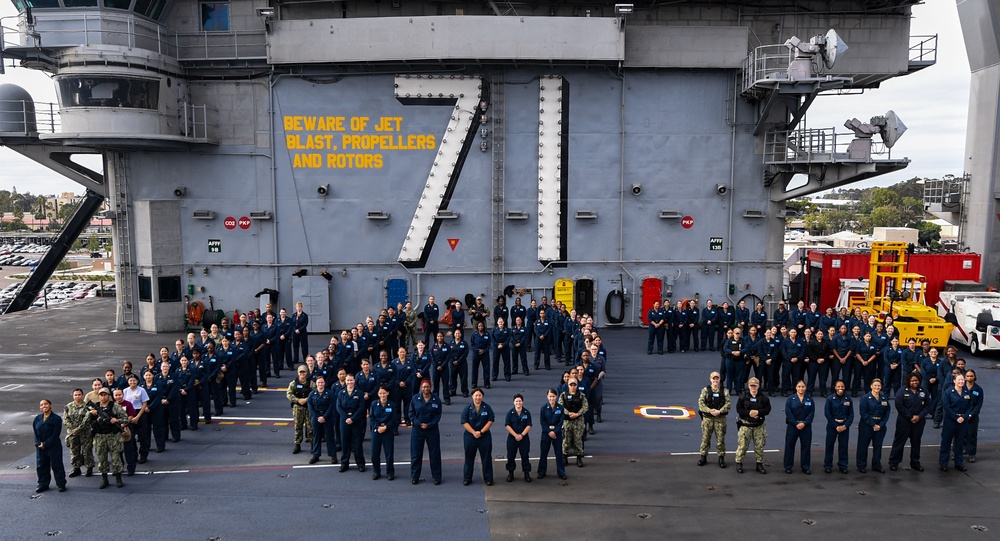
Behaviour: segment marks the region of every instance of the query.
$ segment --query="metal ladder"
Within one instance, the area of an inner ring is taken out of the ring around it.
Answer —
[[[111,203],[114,216],[114,240],[117,263],[116,272],[117,285],[116,300],[118,315],[117,320],[120,327],[125,330],[137,328],[136,307],[134,300],[133,284],[135,279],[135,271],[131,249],[132,243],[129,208],[131,204],[128,189],[128,158],[126,153],[111,151],[108,161],[112,169],[111,173],[113,185],[111,192]]]
[[[505,157],[504,88],[502,68],[497,68],[490,85],[490,105],[489,110],[492,132],[488,137],[492,147],[492,238],[491,263],[491,300],[502,294],[504,288],[505,268],[504,254],[505,248],[505,170],[504,163]]]

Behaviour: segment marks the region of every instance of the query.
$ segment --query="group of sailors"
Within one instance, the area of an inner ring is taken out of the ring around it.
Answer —
[[[531,344],[535,353],[534,370],[551,369],[551,356],[572,367],[575,391],[571,392],[568,371],[557,393],[559,415],[542,420],[555,427],[541,448],[557,448],[560,475],[565,475],[561,455],[565,444],[582,466],[582,436],[594,433],[593,422],[601,422],[606,352],[590,318],[546,300],[523,309],[519,297],[509,311],[501,299],[493,312],[493,326],[488,332],[477,314],[473,319],[478,327],[470,340],[465,340],[460,305],[445,307],[451,323],[442,328],[433,296],[423,310],[425,338],[434,338],[431,346],[416,337],[417,314],[409,303],[389,308],[330,339],[329,347],[309,355],[307,317],[300,302],[290,316],[285,310],[239,313],[233,325],[228,318],[176,341],[172,352],[166,347],[148,357],[138,371],[129,360],[123,362],[121,375],[110,369],[92,381],[89,394],[78,388],[60,416],[44,416],[45,421],[65,423],[72,470],[67,477],[92,476],[96,465],[102,477],[100,489],[109,486],[108,474],[114,474],[117,486],[123,487],[122,474],[129,476],[155,452],[163,453],[169,440],[180,442],[182,430],[196,430],[237,403],[237,391],[248,401],[286,368],[297,374],[286,390],[294,418],[294,453],[299,453],[304,439],[312,441],[312,463],[318,462],[323,440],[330,457],[340,455],[341,471],[347,470],[351,455],[364,471],[362,443],[366,429],[371,428],[376,478],[380,477],[379,450],[385,453],[387,473],[392,478],[392,440],[401,424],[413,428],[413,440],[421,443],[413,480],[418,479],[424,443],[430,450],[433,479],[440,482],[440,446],[434,435],[441,408],[461,391],[463,397],[481,397],[501,376],[507,381],[519,373],[530,374],[525,352]],[[55,470],[52,444],[48,452],[39,454],[39,488],[44,453],[45,471]],[[477,417],[467,425],[476,427],[479,449],[485,450],[483,435],[490,434]],[[474,368],[471,389],[468,382],[469,355]],[[478,298],[476,314],[489,313]],[[533,318],[530,335],[523,320]],[[512,328],[505,327],[508,316],[516,321]],[[524,430],[518,441],[528,441]]]
[[[921,375],[928,390],[938,397],[937,388],[945,388],[951,382],[950,371],[957,363],[955,347],[949,347],[943,354],[927,340],[899,337],[889,316],[883,322],[859,307],[852,312],[843,307],[838,314],[832,307],[820,313],[815,303],[807,307],[801,300],[790,311],[782,301],[769,320],[761,302],[752,313],[741,300],[734,309],[725,304],[719,309],[709,300],[700,312],[695,301],[679,301],[675,308],[664,308],[657,301],[647,314],[648,328],[647,354],[652,354],[655,343],[658,353],[663,353],[663,338],[667,336],[667,352],[686,351],[693,344],[694,351],[719,351],[722,357],[719,370],[725,387],[731,394],[745,389],[752,373],[772,398],[779,390],[783,398],[790,395],[796,382],[805,381],[807,396],[827,396],[836,381],[843,381],[854,399],[870,387],[875,378],[881,380],[885,393],[891,397],[905,387],[903,375],[915,372]],[[934,414],[935,424],[941,424],[941,408],[937,403]]]
[[[472,318],[478,328],[466,342],[460,301],[451,301],[445,310],[451,316],[442,321],[432,296],[423,310],[426,339],[434,339],[431,345],[416,339],[413,352],[404,347],[408,339],[405,325],[399,336],[376,331],[389,319],[386,313],[366,322],[371,339],[363,334],[360,346],[346,330],[339,341],[331,339],[331,348],[306,356],[285,394],[292,407],[294,424],[294,454],[302,452],[303,441],[311,443],[309,464],[320,462],[325,440],[327,457],[345,473],[353,462],[362,473],[367,469],[363,441],[370,433],[373,480],[381,479],[383,457],[388,480],[395,479],[394,458],[395,439],[400,426],[410,427],[410,479],[414,485],[420,481],[425,447],[428,452],[432,480],[439,485],[442,477],[439,424],[443,410],[459,394],[471,400],[461,412],[466,460],[462,482],[470,484],[476,454],[480,456],[484,482],[492,485],[492,430],[496,415],[484,398],[491,384],[518,374],[530,375],[526,355],[529,340],[521,314],[517,316],[520,298],[509,312],[500,301],[493,312],[493,327],[488,331],[478,315]],[[602,422],[603,388],[607,355],[590,317],[544,301],[536,308],[533,338],[536,356],[533,370],[540,370],[542,359],[549,371],[551,354],[569,367],[558,387],[549,390],[538,418],[543,425],[537,474],[544,479],[550,449],[556,458],[557,475],[566,479],[565,464],[574,455],[578,466],[583,467],[583,439],[594,434],[594,422]],[[525,479],[530,482],[530,437],[532,418],[521,395],[516,395],[505,419],[508,455],[508,481],[514,481],[515,455],[520,455]],[[559,323],[574,338],[558,350],[554,346],[560,339],[547,315],[550,310],[572,320],[572,326]],[[355,374],[337,353],[361,351],[360,370]],[[479,298],[470,313],[488,314]],[[506,326],[507,316],[516,320],[513,329]],[[471,355],[472,383],[467,380]],[[374,351],[364,345],[375,343]],[[409,305],[401,313],[410,313]]]
[[[909,465],[911,470],[922,471],[920,446],[927,419],[931,418],[936,404],[941,407],[943,424],[937,466],[946,472],[952,462],[957,470],[966,472],[965,457],[974,463],[977,450],[979,418],[983,403],[983,388],[976,384],[976,371],[955,365],[946,381],[930,385],[920,372],[908,372],[904,379],[906,385],[890,400],[881,380],[876,378],[871,381],[868,393],[859,399],[848,396],[846,381],[836,380],[833,393],[824,399],[823,412],[826,422],[825,450],[823,467],[825,474],[833,471],[835,449],[837,453],[836,466],[843,475],[849,472],[848,443],[857,412],[857,433],[856,466],[859,472],[866,473],[869,467],[875,472],[885,473],[882,461],[882,446],[892,414],[891,402],[896,406],[895,431],[888,460],[889,470],[896,471],[903,460],[905,444],[910,443]],[[749,446],[753,445],[757,472],[764,474],[763,449],[766,442],[765,420],[772,410],[768,396],[760,390],[761,383],[756,377],[750,378],[745,392],[733,398],[722,384],[720,372],[711,372],[709,385],[702,389],[698,402],[698,411],[702,418],[702,438],[698,466],[706,465],[712,436],[716,439],[719,466],[725,468],[727,416],[735,399],[738,434],[738,444],[735,456],[738,472],[743,473],[743,461]],[[783,465],[786,473],[792,474],[795,463],[795,447],[800,446],[799,466],[804,474],[811,474],[812,426],[816,417],[817,401],[808,394],[806,382],[799,379],[795,386],[795,393],[787,398],[784,409],[786,429]]]

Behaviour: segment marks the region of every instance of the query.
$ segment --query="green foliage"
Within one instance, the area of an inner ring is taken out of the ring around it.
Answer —
[[[929,247],[934,247],[939,244],[942,230],[941,226],[927,221],[924,221],[913,225],[918,231],[918,242],[920,246]]]

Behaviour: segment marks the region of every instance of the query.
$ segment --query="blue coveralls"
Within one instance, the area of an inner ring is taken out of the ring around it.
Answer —
[[[43,414],[38,414],[33,421],[33,429],[36,454],[36,471],[39,488],[48,488],[53,474],[58,488],[66,487],[66,480],[65,469],[62,458],[62,443],[60,439],[63,424],[61,416],[50,412],[49,419],[45,419]],[[43,444],[44,449],[38,447]],[[89,425],[84,427],[89,430]]]
[[[804,358],[806,353],[805,344],[801,336],[797,336],[794,342],[790,338],[781,340],[780,353],[782,358],[781,373],[782,383],[781,388],[782,392],[788,392],[792,391],[795,385],[802,377],[804,366]],[[791,361],[795,358],[795,362]]]
[[[700,348],[703,352],[707,345],[710,351],[715,351],[717,329],[720,324],[719,320],[720,314],[719,310],[714,305],[711,308],[707,307],[701,311],[701,333]]]
[[[562,451],[562,425],[564,413],[562,406],[557,403],[554,407],[546,402],[542,407],[539,415],[541,431],[540,438],[540,452],[537,472],[539,478],[545,477],[547,470],[548,455],[550,447],[553,449],[556,462],[556,469],[558,476],[563,479],[566,475],[564,458]],[[550,432],[555,432],[555,438],[551,437]]]
[[[438,305],[434,305],[426,304],[423,310],[424,320],[424,343],[428,346],[434,342],[436,336],[439,331],[439,322],[440,310]]]
[[[352,451],[356,462],[360,470],[365,467],[365,460],[363,452],[363,441],[365,429],[365,420],[366,410],[362,391],[356,387],[350,393],[345,386],[342,392],[338,393],[336,401],[336,408],[340,418],[340,428],[342,443],[341,469],[346,468],[349,464]],[[350,424],[346,423],[349,418],[352,422]]]
[[[530,446],[530,439],[529,435],[524,433],[526,429],[532,426],[532,421],[530,413],[528,409],[522,407],[521,413],[517,412],[516,408],[511,408],[506,415],[505,420],[505,428],[508,428],[507,445],[507,454],[506,471],[513,472],[516,468],[516,456],[520,454],[522,470],[526,474],[531,472],[531,467],[529,458]],[[522,434],[521,441],[517,440],[510,430],[517,434]]]
[[[973,407],[969,417],[965,450],[965,454],[975,458],[977,452],[979,419],[983,403],[983,388],[977,383],[968,389],[973,403]]]
[[[895,466],[902,462],[904,446],[909,439],[911,447],[910,458],[910,466],[920,466],[920,448],[922,436],[926,423],[926,416],[930,414],[930,400],[929,393],[922,387],[915,392],[906,387],[896,394],[895,400],[897,415],[895,430],[889,461],[890,466]],[[914,415],[919,418],[916,423],[912,422]]]
[[[307,398],[307,406],[310,416],[312,428],[313,439],[311,447],[312,456],[318,459],[322,452],[322,442],[325,438],[327,445],[327,454],[332,459],[336,460],[336,453],[334,449],[336,445],[336,432],[333,413],[336,408],[336,400],[329,389],[325,388],[321,394],[317,389],[312,390]],[[323,417],[324,422],[319,422],[319,417]]]
[[[787,399],[785,408],[786,424],[786,431],[784,455],[784,467],[787,471],[793,468],[796,441],[800,446],[800,464],[803,471],[810,471],[810,451],[812,436],[812,430],[811,426],[815,412],[815,405],[813,399],[807,396],[800,400],[797,394],[794,394]],[[796,427],[799,422],[804,423],[804,427],[800,430]]]
[[[855,365],[860,369],[861,378],[855,377],[852,383],[852,392],[859,391],[870,388],[872,380],[876,378],[878,358],[880,350],[874,339],[867,344],[863,339],[856,344],[856,357],[857,361]],[[869,362],[864,366],[863,362]],[[862,386],[862,377],[864,381]]]
[[[882,444],[885,438],[887,422],[891,411],[888,398],[883,395],[876,398],[873,393],[870,392],[861,398],[859,412],[860,420],[858,428],[859,432],[857,450],[857,468],[862,469],[867,468],[868,448],[872,446],[872,469],[877,471],[882,469],[881,461],[882,451]],[[878,431],[874,430],[875,425],[879,427]]]
[[[294,366],[300,363],[300,350],[301,352],[301,359],[305,359],[309,355],[308,336],[308,315],[304,312],[300,314],[294,312],[290,317],[292,321],[292,359]]]
[[[472,334],[471,342],[472,356],[472,388],[478,387],[479,376],[482,374],[485,388],[490,388],[489,370],[490,336],[488,332],[481,333],[477,332]]]
[[[475,459],[478,452],[482,468],[484,482],[493,482],[492,436],[490,431],[482,431],[487,424],[495,422],[495,415],[492,409],[487,403],[483,402],[477,412],[474,404],[470,403],[462,411],[460,422],[463,426],[468,424],[471,429],[482,433],[478,439],[466,427],[463,437],[465,456],[463,471],[463,481],[472,481]]]
[[[655,340],[657,347],[657,354],[663,354],[663,346],[666,324],[665,325],[666,311],[662,308],[652,308],[647,312],[648,329],[647,354],[652,354]]]
[[[842,471],[848,470],[848,452],[849,434],[854,418],[854,412],[851,398],[847,395],[845,390],[845,396],[839,396],[834,393],[827,397],[824,408],[827,421],[824,460],[824,470],[832,470],[834,444],[836,443],[838,451],[837,467]],[[843,426],[847,429],[841,432],[836,431],[838,426]]]
[[[953,455],[956,468],[964,467],[964,458],[963,453],[969,425],[968,421],[974,406],[972,396],[966,387],[961,394],[952,387],[942,393],[941,400],[943,411],[943,422],[939,460],[940,468],[946,468]],[[962,423],[957,422],[959,418],[963,419]]]
[[[529,372],[527,358],[528,332],[527,327],[523,326],[511,328],[511,343],[512,368],[511,373],[515,375],[519,373],[519,367],[526,376]]]
[[[272,357],[273,367],[275,371],[275,377],[279,377],[277,373],[282,369],[283,363],[290,370],[295,369],[292,364],[291,345],[291,339],[292,323],[291,318],[286,316],[283,320],[279,317],[274,319],[274,336],[272,340]],[[284,339],[280,338],[284,335]]]
[[[197,398],[194,385],[196,376],[190,362],[187,369],[179,369],[174,372],[177,387],[179,415],[179,429],[184,430],[189,428],[197,429],[198,422],[197,405]],[[182,390],[187,394],[180,394]]]
[[[901,385],[902,365],[902,354],[903,350],[900,348],[893,349],[891,344],[883,350],[883,365],[882,376],[883,388],[888,396],[892,396],[899,391]],[[896,364],[896,368],[892,368],[892,364]]]
[[[431,377],[434,394],[442,398],[444,402],[450,403],[450,370],[451,348],[449,343],[435,343],[431,349],[432,364],[431,371]]]
[[[459,380],[463,396],[468,396],[469,392],[468,359],[469,351],[469,347],[464,338],[461,340],[453,340],[450,344],[450,348],[449,371],[450,375],[449,392],[451,396],[455,396],[459,388]]]
[[[490,332],[491,337],[490,341],[492,346],[492,381],[496,381],[499,376],[500,362],[503,361],[503,374],[506,381],[510,381],[511,377],[510,354],[509,344],[511,335],[510,330],[505,326],[504,328],[494,327]]]
[[[543,355],[546,370],[551,370],[552,341],[554,336],[552,324],[547,320],[540,319],[534,323],[535,350],[534,353],[534,369],[538,371],[540,364],[540,360]]]
[[[389,400],[384,404],[376,399],[371,405],[369,412],[369,416],[372,433],[371,451],[374,474],[381,475],[381,455],[384,451],[386,466],[386,473],[391,477],[395,476],[394,463],[394,433],[399,424],[400,416],[398,405]],[[384,432],[379,432],[379,427],[385,427]]]
[[[425,399],[422,393],[417,393],[412,398],[409,408],[409,415],[413,425],[411,433],[411,480],[418,481],[421,474],[423,458],[424,446],[426,444],[429,454],[432,477],[436,482],[440,482],[442,475],[441,454],[439,424],[442,412],[442,403],[435,395],[431,394],[429,399]],[[426,424],[426,428],[420,426]]]

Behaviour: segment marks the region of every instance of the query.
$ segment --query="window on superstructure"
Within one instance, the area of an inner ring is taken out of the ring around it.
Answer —
[[[26,5],[32,8],[56,8],[61,7],[58,0],[24,0]]]
[[[133,9],[135,13],[141,15],[154,19],[158,19],[165,4],[165,0],[137,0]]]
[[[103,0],[104,6],[108,8],[120,9],[124,9],[126,10],[130,8],[132,0]]]
[[[97,7],[97,0],[63,0],[65,7]]]
[[[152,286],[151,277],[145,276],[138,276],[138,293],[139,301],[144,302],[152,302]]]
[[[119,77],[87,76],[60,77],[58,81],[60,103],[62,107],[110,107],[148,109],[156,110],[158,106],[159,81],[143,79]]]
[[[181,280],[180,276],[164,276],[158,278],[158,296],[159,302],[181,302]]]
[[[218,32],[229,31],[230,27],[230,7],[229,2],[200,2],[202,30],[208,32]]]

